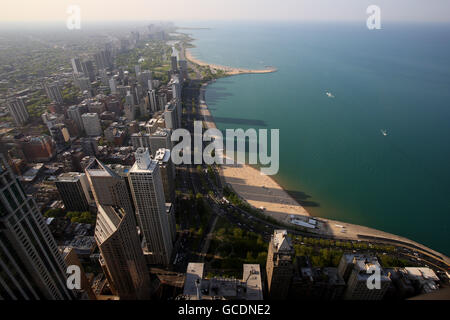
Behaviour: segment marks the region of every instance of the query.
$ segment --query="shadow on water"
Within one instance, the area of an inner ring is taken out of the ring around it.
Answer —
[[[220,101],[223,101],[232,96],[233,96],[231,93],[223,91],[224,92],[219,91],[209,90],[207,95],[206,97],[206,101],[208,105],[214,105]]]
[[[210,86],[207,91],[206,102],[210,111],[219,110],[214,106],[220,101],[226,100],[232,95],[225,86]],[[205,117],[207,121],[213,121],[217,123],[229,124],[254,126],[267,127],[267,123],[262,120],[249,119],[245,119],[229,117]],[[229,83],[232,81],[224,81],[223,79],[220,81]]]
[[[307,207],[318,207],[320,206],[319,203],[314,201],[308,200],[309,199],[312,197],[304,192],[295,190],[284,190],[292,197],[302,206],[306,208]]]
[[[216,123],[233,124],[240,125],[244,125],[257,126],[266,127],[267,125],[265,121],[252,119],[245,119],[226,117],[219,117],[205,116],[206,121],[213,121]]]

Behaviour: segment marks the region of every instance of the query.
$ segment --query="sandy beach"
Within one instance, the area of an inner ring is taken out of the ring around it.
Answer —
[[[208,66],[212,69],[225,71],[227,75],[250,74],[260,74],[276,72],[277,70],[278,69],[272,67],[268,67],[265,69],[255,70],[257,69],[250,69],[236,68],[218,65],[205,62],[202,61],[194,57],[188,49],[184,49],[186,59],[193,63],[198,65],[201,66]]]
[[[266,214],[280,221],[286,221],[287,217],[292,214],[294,215],[311,216],[304,207],[303,207],[276,182],[269,176],[261,174],[260,170],[245,164],[224,165],[221,165],[221,173],[226,182],[230,184],[234,190],[241,198],[245,199],[248,203],[257,208],[263,208]],[[207,128],[216,128],[216,126],[206,104],[200,104],[199,110],[204,119],[205,124]],[[204,101],[204,94],[205,86],[200,90]]]

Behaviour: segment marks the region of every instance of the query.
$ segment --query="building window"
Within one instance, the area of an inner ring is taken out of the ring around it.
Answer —
[[[5,189],[3,192],[3,193],[9,204],[12,209],[15,210],[17,207],[17,205],[15,201],[11,195],[8,189]]]

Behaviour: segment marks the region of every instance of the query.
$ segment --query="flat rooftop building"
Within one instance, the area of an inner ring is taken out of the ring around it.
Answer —
[[[243,264],[243,279],[229,278],[221,278],[217,277],[209,278],[204,278],[204,263],[189,263],[187,268],[186,277],[183,294],[180,298],[188,300],[263,300],[261,273],[259,264]]]

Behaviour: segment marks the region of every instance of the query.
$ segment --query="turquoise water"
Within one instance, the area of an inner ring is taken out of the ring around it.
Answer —
[[[355,24],[210,23],[202,24],[212,29],[189,31],[196,40],[193,54],[204,61],[237,67],[260,68],[269,65],[277,67],[279,72],[262,75],[241,75],[218,80],[207,88],[206,100],[219,128],[280,128],[280,170],[275,179],[298,199],[312,215],[365,225],[411,238],[446,254],[450,253],[450,25],[384,24],[382,30],[369,31],[363,23]],[[331,92],[336,98],[328,98],[324,92]],[[382,135],[381,129],[387,129],[388,136]]]

